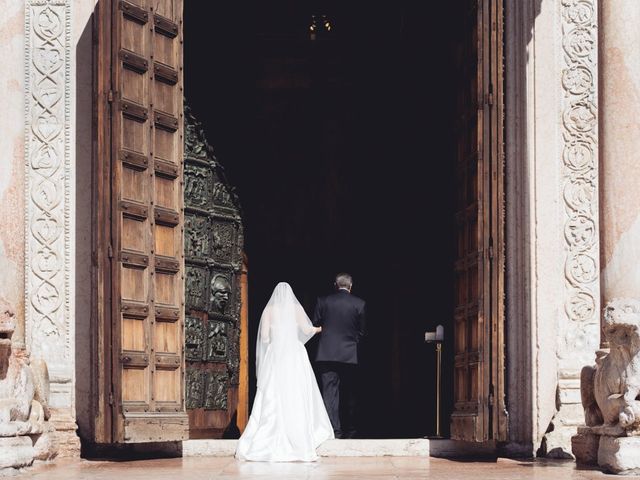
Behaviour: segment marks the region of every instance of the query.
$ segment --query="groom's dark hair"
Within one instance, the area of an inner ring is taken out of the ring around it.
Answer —
[[[342,272],[342,273],[337,274],[335,278],[335,282],[336,288],[345,288],[350,289],[352,288],[353,280],[351,275],[347,273]]]

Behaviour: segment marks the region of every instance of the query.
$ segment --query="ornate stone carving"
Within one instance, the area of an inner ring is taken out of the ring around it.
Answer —
[[[207,372],[207,378],[206,391],[205,395],[204,408],[210,410],[227,410],[228,406],[227,404],[228,392],[228,377],[226,373],[222,372]]]
[[[204,322],[199,318],[190,316],[186,316],[185,321],[185,357],[187,361],[199,361],[203,360],[206,342]]]
[[[186,385],[186,409],[192,409],[201,408],[204,402],[205,372],[194,368],[188,368],[186,372],[186,377],[185,381]]]
[[[208,325],[207,342],[206,360],[210,362],[225,362],[227,358],[228,345],[227,330],[227,324],[223,321],[210,320]]]
[[[57,447],[53,440],[54,430],[49,422],[50,412],[48,403],[49,393],[49,378],[45,361],[39,360],[30,363],[23,350],[12,351],[11,338],[15,328],[15,316],[6,309],[0,316],[0,448],[8,450],[3,452],[0,468],[5,467],[23,466],[25,462],[23,447],[14,457],[9,448],[15,444],[15,437],[29,436],[27,444],[27,465],[35,459],[51,459],[57,454]]]
[[[595,366],[583,367],[581,374],[581,399],[584,410],[586,427],[580,427],[577,434],[572,439],[572,450],[579,464],[597,465],[613,473],[633,474],[640,472],[640,458],[637,451],[640,446],[640,300],[616,299],[608,303],[604,311],[604,335],[611,348],[596,352]]]
[[[65,0],[27,0],[25,8],[25,151],[26,183],[25,310],[26,342],[32,358],[45,360],[55,374],[57,402],[61,406],[72,407],[73,352],[71,339],[73,334],[71,319],[72,298],[71,285],[71,200],[70,195],[73,178],[71,167],[71,21],[70,2]]]
[[[588,360],[584,357],[597,349],[598,344],[599,276],[598,254],[599,250],[597,190],[597,84],[597,13],[595,0],[561,0],[564,61],[561,83],[564,92],[563,107],[563,192],[565,215],[565,236],[567,256],[565,265],[567,304],[566,312],[571,321],[562,325],[563,345],[560,349],[560,357],[573,364],[572,369]]]
[[[561,160],[561,182],[565,252],[564,265],[564,314],[559,315],[557,352],[558,358],[557,411],[545,436],[547,456],[570,458],[569,441],[580,422],[578,380],[580,368],[591,360],[593,353],[599,348],[599,265],[598,200],[597,181],[598,177],[597,44],[597,0],[562,0],[557,2],[562,38],[562,69],[558,84],[562,100],[561,130],[564,143]]]
[[[581,381],[582,402],[585,409],[585,419],[588,426],[603,425],[607,427],[618,426],[620,434],[634,431],[640,435],[640,301],[617,299],[610,302],[604,310],[604,334],[610,345],[609,351],[598,351],[595,367],[583,367]]]

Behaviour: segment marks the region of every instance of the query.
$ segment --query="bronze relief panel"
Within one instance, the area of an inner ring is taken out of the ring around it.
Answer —
[[[228,352],[227,353],[227,367],[229,378],[229,383],[232,385],[239,385],[240,351],[240,330],[237,323],[227,325]]]
[[[209,301],[209,313],[215,316],[228,317],[232,316],[235,312],[235,303],[237,300],[236,290],[234,284],[235,277],[231,272],[227,272],[214,269],[212,272],[209,291],[210,296]]]
[[[185,277],[185,300],[188,316],[185,320],[185,356],[190,365],[187,369],[186,380],[187,409],[227,410],[228,406],[228,389],[239,384],[239,324],[241,304],[240,285],[243,245],[242,221],[240,207],[236,193],[225,177],[224,170],[213,154],[213,150],[206,140],[201,123],[197,121],[186,105],[185,109],[184,180],[185,229],[184,233]]]
[[[186,163],[184,169],[185,192],[184,190],[185,206],[188,207],[207,209],[210,207],[212,192],[212,171],[209,165],[205,165],[190,163]]]
[[[199,259],[205,262],[209,255],[211,242],[210,235],[211,230],[210,225],[210,221],[208,217],[204,215],[200,215],[193,213],[185,213],[185,257],[189,259]]]
[[[186,316],[185,321],[185,360],[194,362],[203,360],[205,350],[206,340],[204,322],[202,319],[190,316]]]
[[[186,307],[188,311],[193,310],[202,311],[206,310],[208,302],[209,283],[208,281],[209,273],[207,268],[194,265],[186,264],[185,292]]]
[[[207,342],[206,361],[211,362],[225,362],[227,358],[228,345],[227,328],[227,323],[223,321],[210,320],[208,325]]]
[[[228,386],[228,377],[226,373],[213,371],[207,373],[206,389],[204,399],[204,408],[208,410],[227,410]]]
[[[212,248],[211,255],[214,261],[219,264],[232,264],[236,263],[237,229],[235,222],[226,220],[216,219],[214,218],[212,222]]]
[[[186,408],[191,409],[202,408],[204,403],[205,377],[205,372],[194,368],[188,368],[186,372],[186,377],[185,381],[186,385]]]

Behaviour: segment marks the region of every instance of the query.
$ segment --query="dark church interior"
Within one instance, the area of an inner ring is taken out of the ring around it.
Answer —
[[[344,270],[354,275],[354,293],[367,301],[367,334],[361,343],[359,377],[359,436],[365,438],[423,437],[435,434],[435,347],[424,343],[424,332],[445,325],[442,432],[446,436],[451,406],[451,333],[453,301],[455,112],[456,104],[456,2],[427,2],[423,0],[336,1],[248,0],[231,2],[185,2],[185,99],[203,125],[208,139],[238,193],[243,210],[246,252],[249,264],[250,334],[250,366],[254,360],[255,331],[263,308],[277,282],[288,281],[311,318],[317,296],[332,292],[334,274]],[[250,386],[255,389],[255,373],[251,369]],[[314,340],[307,345],[313,359]]]

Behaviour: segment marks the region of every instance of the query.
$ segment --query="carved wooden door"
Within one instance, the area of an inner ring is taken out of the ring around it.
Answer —
[[[454,407],[451,419],[451,436],[455,439],[473,441],[506,440],[506,415],[504,407],[503,296],[503,113],[502,0],[467,0],[468,8],[461,20],[466,28],[457,51],[460,70],[458,90],[456,185],[457,190],[456,213],[457,243],[455,269],[454,354]]]
[[[240,337],[242,308],[246,308],[246,292],[242,291],[244,285],[242,265],[243,233],[238,199],[226,179],[222,167],[215,157],[205,137],[202,126],[185,108],[185,210],[186,308],[185,352],[187,361],[186,380],[186,404],[189,416],[190,438],[220,438],[225,434],[237,437],[238,431],[238,408],[241,413],[248,399],[240,390]]]
[[[99,6],[100,25],[99,29],[98,176],[99,214],[98,236],[108,243],[106,256],[99,245],[98,256],[105,256],[105,271],[99,271],[98,316],[100,332],[99,361],[107,371],[101,379],[99,388],[108,399],[98,416],[105,421],[97,423],[96,440],[108,442],[146,442],[181,440],[187,438],[188,422],[184,401],[184,366],[183,339],[184,321],[183,194],[182,0],[102,0]]]

